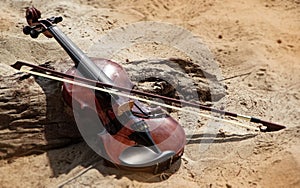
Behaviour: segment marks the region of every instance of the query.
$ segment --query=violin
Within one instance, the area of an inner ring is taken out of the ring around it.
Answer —
[[[121,65],[106,59],[88,57],[55,25],[62,21],[62,17],[53,17],[45,19],[41,19],[41,12],[32,6],[26,10],[26,17],[28,25],[23,28],[24,34],[29,35],[33,38],[37,38],[42,33],[49,38],[54,38],[67,53],[74,62],[74,66],[64,73],[58,72],[53,70],[23,62],[17,61],[12,67],[31,74],[63,82],[62,89],[62,96],[65,101],[73,110],[75,119],[79,130],[89,146],[107,161],[120,168],[138,171],[143,171],[157,173],[169,168],[174,163],[182,157],[186,140],[186,136],[184,131],[180,124],[160,107],[152,108],[146,106],[138,101],[142,101],[199,115],[205,117],[238,125],[248,128],[257,129],[252,126],[245,126],[244,124],[220,118],[210,116],[199,112],[191,111],[161,103],[134,96],[134,94],[157,98],[181,105],[185,105],[212,112],[260,124],[259,130],[263,132],[276,131],[286,128],[285,126],[253,117],[217,109],[199,104],[144,92],[133,89],[134,85],[130,80],[126,72]],[[30,67],[38,72],[22,69],[23,66]],[[44,75],[40,72],[48,72]]]
[[[63,98],[68,105],[72,107],[77,125],[82,135],[90,146],[99,154],[114,165],[121,168],[126,169],[151,172],[156,173],[168,168],[182,156],[186,140],[185,132],[178,122],[160,108],[153,108],[147,107],[135,100],[109,93],[99,91],[64,82],[62,88],[62,94]],[[58,28],[56,24],[62,21],[62,17],[53,17],[46,19],[41,19],[41,12],[32,6],[26,10],[26,17],[28,25],[23,28],[24,34],[29,35],[33,38],[37,38],[42,32],[46,37],[55,39],[67,53],[74,62],[74,66],[67,70],[65,74],[73,76],[74,80],[79,77],[113,86],[126,88],[130,90],[134,87],[127,74],[120,64],[106,59],[88,57],[84,52],[80,49]]]

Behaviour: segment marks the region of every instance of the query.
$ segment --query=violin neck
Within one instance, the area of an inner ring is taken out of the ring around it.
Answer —
[[[84,77],[102,82],[108,84],[113,84],[112,80],[108,77],[107,77],[105,73],[94,64],[88,56],[71,41],[57,26],[52,26],[48,28],[48,29],[53,36],[56,40],[63,48],[71,58],[74,62],[77,69]]]

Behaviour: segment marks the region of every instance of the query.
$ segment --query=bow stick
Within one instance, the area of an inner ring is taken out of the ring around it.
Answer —
[[[180,100],[150,93],[118,86],[107,84],[93,80],[88,79],[81,77],[69,75],[46,68],[30,64],[25,62],[17,61],[12,67],[23,72],[29,73],[34,75],[72,84],[84,87],[121,96],[161,106],[190,113],[199,115],[203,117],[221,121],[237,125],[251,129],[257,129],[252,126],[247,126],[241,123],[235,122],[228,120],[197,112],[166,104],[155,101],[149,100],[135,96],[119,92],[119,91],[131,93],[148,97],[157,98],[178,104],[182,104],[188,106],[198,108],[202,110],[209,111],[219,114],[240,119],[247,120],[248,122],[259,123],[267,128],[259,127],[260,131],[265,132],[277,131],[285,128],[285,126],[281,125],[271,122],[266,121],[250,116],[239,114],[217,109],[213,108],[203,105],[182,100]],[[48,72],[48,74],[41,73],[26,69],[23,65],[34,69],[32,70],[39,70],[44,72]]]

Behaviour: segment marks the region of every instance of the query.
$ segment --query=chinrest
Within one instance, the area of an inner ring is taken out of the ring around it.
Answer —
[[[131,167],[143,167],[150,166],[164,162],[171,158],[171,157],[175,155],[175,151],[166,151],[158,153],[154,152],[153,150],[148,147],[137,145],[136,146],[132,146],[127,148],[120,154],[119,158],[123,165],[125,165]]]

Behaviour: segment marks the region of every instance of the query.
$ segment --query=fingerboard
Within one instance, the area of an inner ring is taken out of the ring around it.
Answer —
[[[77,69],[84,77],[102,82],[108,84],[113,84],[113,82],[96,64],[80,49],[56,26],[50,26],[48,29],[54,37],[56,40],[63,48],[71,58],[74,62]]]

